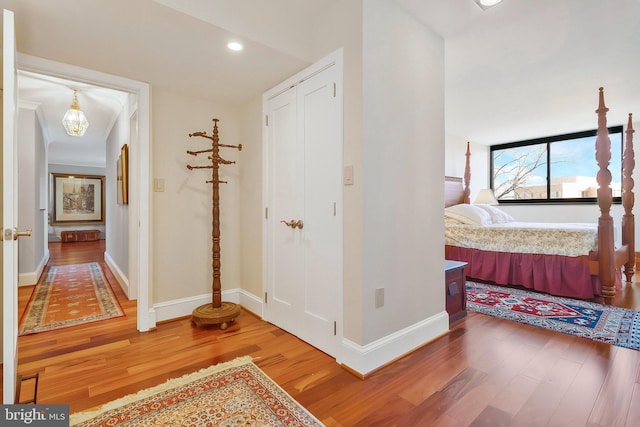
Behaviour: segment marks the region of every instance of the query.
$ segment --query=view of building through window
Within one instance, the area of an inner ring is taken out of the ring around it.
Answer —
[[[596,162],[595,153],[596,130],[491,146],[491,184],[497,199],[502,202],[533,201],[570,201],[596,199],[598,186],[596,176],[599,168]],[[623,126],[609,127],[609,136],[611,143],[611,159],[608,167],[612,174],[611,188],[614,198],[621,198]]]

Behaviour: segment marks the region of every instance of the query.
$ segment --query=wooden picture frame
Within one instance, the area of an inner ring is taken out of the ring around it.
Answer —
[[[128,204],[128,145],[124,144],[121,148],[121,152],[116,164],[117,174],[117,204]]]
[[[52,173],[53,199],[53,212],[51,225],[105,224],[105,177],[94,175],[76,175]]]

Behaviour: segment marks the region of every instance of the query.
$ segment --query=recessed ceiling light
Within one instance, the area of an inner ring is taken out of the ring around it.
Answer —
[[[236,51],[240,51],[243,49],[243,45],[237,42],[229,42],[227,45],[227,47],[231,50]]]
[[[503,1],[501,0],[474,0],[483,10],[496,5],[501,2]]]

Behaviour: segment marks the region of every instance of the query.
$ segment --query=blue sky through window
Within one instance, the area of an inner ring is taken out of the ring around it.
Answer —
[[[580,134],[573,134],[530,141],[522,145],[514,144],[505,148],[496,147],[492,152],[493,160],[492,169],[494,190],[520,188],[539,187],[530,189],[535,198],[541,197],[545,200],[544,191],[540,186],[546,186],[547,180],[547,155],[546,150],[549,146],[550,175],[552,184],[561,178],[582,177],[591,177],[594,183],[599,168],[596,162],[595,153],[595,147],[596,135],[574,138]],[[609,135],[611,143],[611,158],[609,164],[609,169],[612,175],[612,187],[619,189],[622,176],[621,162],[622,158],[622,127]],[[514,192],[503,193],[502,199],[512,199]],[[589,182],[581,178],[580,182]],[[567,183],[573,180],[562,180]],[[513,188],[513,182],[518,184]],[[551,191],[558,191],[557,187]],[[588,184],[592,187],[596,184]]]

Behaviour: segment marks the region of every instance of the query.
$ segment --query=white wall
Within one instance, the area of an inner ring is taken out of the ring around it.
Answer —
[[[117,180],[117,161],[121,154],[121,149],[124,144],[130,144],[129,137],[129,113],[127,105],[116,120],[106,141],[106,170],[105,183],[106,215],[105,234],[106,240],[105,257],[128,296],[129,294],[128,285],[129,265],[129,204],[117,204],[117,188],[119,184]]]
[[[153,262],[153,303],[157,304],[211,293],[212,275],[212,185],[204,183],[211,178],[211,170],[187,170],[187,164],[198,165],[211,164],[204,156],[192,157],[185,151],[211,148],[211,141],[203,138],[189,138],[189,133],[204,131],[212,135],[213,118],[219,118],[220,143],[235,145],[240,142],[240,114],[238,108],[168,92],[155,88],[152,97],[152,151],[153,179],[164,180],[164,191],[152,193],[153,226],[152,231],[154,241]],[[220,178],[229,182],[220,186],[221,258],[221,280],[223,290],[241,287],[240,218],[240,184],[241,164],[220,166]],[[237,150],[221,149],[221,157],[235,161],[241,158]]]
[[[363,343],[368,343],[436,315],[445,310],[443,253],[444,233],[442,216],[444,168],[444,41],[395,4],[387,0],[367,0],[364,5],[363,80],[364,168],[363,175],[364,185],[363,300],[364,324]],[[384,288],[385,304],[380,308],[375,307],[374,292],[378,288]]]
[[[262,97],[259,96],[242,106],[240,113],[240,137],[239,141],[243,146],[242,150],[238,155],[238,166],[240,173],[240,209],[239,216],[242,259],[241,268],[241,279],[242,289],[259,298],[262,294],[262,226],[264,217],[262,211],[262,163]]]
[[[32,227],[31,237],[21,237],[18,242],[19,252],[18,262],[19,266],[19,285],[25,285],[36,284],[46,264],[48,253],[45,243],[46,206],[41,206],[42,192],[46,192],[46,186],[41,188],[42,175],[46,174],[46,157],[41,127],[34,108],[21,106],[18,116],[18,133],[19,137],[18,154],[19,187],[18,192],[18,228],[22,231]]]

